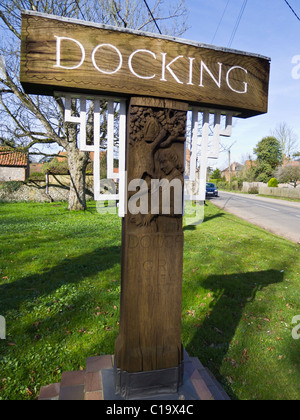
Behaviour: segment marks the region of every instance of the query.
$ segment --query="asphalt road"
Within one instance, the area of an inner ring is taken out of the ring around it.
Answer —
[[[249,195],[230,193],[221,191],[218,198],[212,198],[211,202],[220,208],[271,232],[297,243],[300,243],[300,203],[286,201]]]

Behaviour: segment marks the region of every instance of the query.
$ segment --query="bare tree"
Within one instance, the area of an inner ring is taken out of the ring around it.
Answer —
[[[294,154],[297,150],[299,145],[297,136],[291,128],[284,122],[278,125],[276,129],[272,131],[272,136],[273,136],[279,141],[281,145],[282,155],[282,161],[286,160],[284,159],[290,160]]]
[[[90,0],[86,12],[81,14],[84,19],[97,21],[115,26],[128,28],[150,32],[157,32],[157,28],[155,21],[159,26],[162,33],[170,35],[179,36],[183,34],[187,29],[187,18],[188,14],[185,4],[185,0],[176,1],[162,0],[151,0],[147,2],[150,6],[151,10],[151,15],[142,0]]]
[[[156,27],[153,16],[164,32],[173,35],[181,35],[186,29],[187,10],[184,1],[160,0],[147,1],[151,6],[151,15],[142,1],[135,0],[0,0],[0,29],[2,33],[2,44],[0,44],[0,135],[1,143],[24,149],[32,154],[56,154],[57,144],[67,152],[71,183],[69,199],[69,210],[82,210],[86,208],[85,187],[85,174],[90,155],[86,152],[80,152],[77,146],[77,128],[64,122],[64,104],[61,98],[52,98],[26,94],[21,85],[19,79],[20,45],[21,39],[21,10],[32,10],[59,16],[75,18],[123,27],[151,31],[155,31]]]

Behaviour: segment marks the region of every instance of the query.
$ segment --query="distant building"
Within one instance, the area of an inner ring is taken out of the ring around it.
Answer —
[[[42,171],[44,164],[45,163],[30,163],[30,175],[34,173],[41,173],[44,171]]]
[[[68,152],[64,152],[60,151],[58,154],[57,159],[58,162],[64,162],[66,161],[68,156],[67,153]],[[94,162],[94,152],[89,152],[89,156],[92,162]],[[100,154],[100,160],[105,153],[105,152],[101,151]]]
[[[282,166],[284,167],[287,166],[291,166],[296,167],[300,166],[300,162],[298,161],[293,161],[285,156],[285,158],[284,158]]]
[[[57,159],[58,162],[65,162],[67,158],[67,153],[65,152],[60,151],[58,154]]]
[[[246,165],[247,169],[250,169],[254,167],[257,167],[257,162],[252,160],[248,160],[245,162],[245,167]]]
[[[24,181],[29,175],[29,162],[28,155],[23,152],[17,151],[4,147],[0,147],[0,182],[13,181]]]
[[[243,170],[244,166],[237,162],[233,162],[230,166],[230,170],[229,171],[229,167],[222,171],[222,178],[225,177],[226,181],[230,181],[228,180],[231,179],[237,176]]]

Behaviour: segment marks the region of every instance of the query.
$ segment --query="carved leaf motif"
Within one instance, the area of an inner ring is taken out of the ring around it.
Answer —
[[[160,127],[158,122],[157,121],[154,117],[151,117],[146,123],[144,131],[144,137],[145,141],[149,143],[154,141],[154,140],[158,135],[160,131]]]

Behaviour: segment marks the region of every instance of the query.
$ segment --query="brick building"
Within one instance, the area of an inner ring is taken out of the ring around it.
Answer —
[[[9,149],[5,147],[0,147],[0,182],[13,181],[24,181],[29,175],[29,162],[28,155],[22,152]]]

